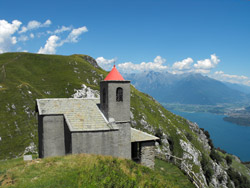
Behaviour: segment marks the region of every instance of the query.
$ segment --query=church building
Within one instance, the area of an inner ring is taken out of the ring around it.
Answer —
[[[36,100],[38,116],[39,153],[40,158],[52,156],[60,156],[70,154],[88,153],[93,154],[107,155],[130,159],[154,169],[155,147],[155,141],[159,138],[131,127],[130,116],[130,81],[125,80],[114,65],[114,67],[104,80],[100,82],[100,99],[90,99],[60,98],[38,99]]]

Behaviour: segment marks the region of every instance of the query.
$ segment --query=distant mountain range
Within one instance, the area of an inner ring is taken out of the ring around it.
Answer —
[[[188,104],[211,105],[215,105],[221,103],[228,103],[245,102],[249,100],[250,96],[250,87],[245,86],[236,84],[226,83],[222,82],[200,74],[189,73],[187,74],[173,74],[166,72],[163,73],[150,71],[151,72],[144,72],[136,74],[125,74],[126,79],[131,80],[132,84],[138,89],[152,96],[159,101],[163,103],[173,103]]]

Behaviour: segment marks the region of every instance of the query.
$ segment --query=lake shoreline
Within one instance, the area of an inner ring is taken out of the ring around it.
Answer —
[[[246,162],[250,161],[250,150],[246,150],[245,148],[249,148],[250,142],[249,136],[250,134],[250,127],[248,126],[240,126],[236,124],[223,120],[224,117],[226,117],[224,114],[222,115],[206,112],[186,112],[173,110],[169,110],[173,113],[181,116],[193,122],[196,122],[200,128],[204,128],[205,130],[209,131],[210,134],[215,146],[218,147],[222,148],[224,150],[228,153],[235,155],[241,159],[241,161]]]

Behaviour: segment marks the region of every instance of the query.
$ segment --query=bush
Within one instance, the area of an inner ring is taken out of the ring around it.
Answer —
[[[187,138],[190,142],[194,139],[193,138],[192,134],[191,134],[187,132],[187,133],[185,134]]]
[[[250,186],[250,182],[244,175],[240,175],[239,173],[235,171],[231,168],[230,167],[227,171],[227,173],[232,181],[234,182],[236,188],[249,188]]]
[[[222,161],[222,157],[217,153],[215,149],[212,149],[211,153],[210,154],[211,159],[216,162],[219,163]]]
[[[207,183],[209,184],[210,180],[211,181],[214,171],[213,173],[212,165],[209,161],[209,159],[204,155],[202,155],[201,165],[202,169],[204,172],[204,174],[206,178]]]
[[[162,129],[157,128],[156,131],[155,136],[161,139],[159,140],[157,141],[161,146],[162,142],[161,140],[163,138],[163,134],[161,130]]]
[[[174,141],[171,136],[170,138],[169,136],[168,140],[169,144],[169,147],[171,151],[172,153],[174,149]]]
[[[231,165],[232,163],[232,157],[228,155],[226,157],[226,161],[228,165]]]
[[[209,138],[208,139],[208,143],[210,146],[213,151],[214,149],[213,141]]]
[[[210,136],[210,135],[208,131],[206,130],[205,129],[204,133],[209,140]]]

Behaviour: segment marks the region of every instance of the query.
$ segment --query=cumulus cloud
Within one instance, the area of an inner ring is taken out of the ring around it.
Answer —
[[[12,45],[13,45],[17,43],[17,39],[15,35],[14,37],[13,34],[17,32],[19,28],[22,23],[21,22],[17,20],[13,20],[12,23],[10,23],[5,20],[0,20],[0,53],[3,53],[8,51]]]
[[[56,35],[54,35],[50,36],[46,42],[45,46],[40,48],[38,52],[38,53],[49,54],[55,54],[56,52],[56,48],[61,46],[65,44],[65,43],[69,43],[73,42],[74,43],[78,42],[79,38],[79,36],[83,33],[88,31],[86,26],[81,27],[76,29],[73,29],[67,37],[66,39],[62,40]]]
[[[73,29],[68,36],[66,40],[66,42],[71,42],[75,43],[78,42],[78,37],[83,33],[87,32],[88,30],[86,26],[81,27],[76,29]]]
[[[28,30],[32,30],[37,29],[43,27],[47,27],[53,23],[49,20],[47,20],[43,23],[39,22],[35,20],[28,22],[27,26],[23,26],[20,32],[19,30],[19,33],[24,33],[28,31]]]
[[[242,84],[250,86],[250,78],[246,77],[248,76],[240,75],[235,75],[227,74],[222,71],[217,71],[212,75],[211,75],[212,77],[221,81],[224,81],[232,83]]]
[[[116,60],[116,58],[108,59],[103,58],[105,57],[100,57],[96,58],[96,60],[99,66],[105,70],[111,70],[112,67]]]
[[[135,64],[131,62],[126,62],[118,65],[118,66],[122,71],[127,72],[132,72],[149,71],[163,71],[168,69],[169,68],[165,65],[163,65],[166,61],[165,59],[160,56],[157,56],[154,60],[153,62],[142,62],[139,64]]]
[[[198,63],[194,64],[194,68],[200,70],[209,70],[216,67],[216,66],[220,61],[220,59],[214,54],[212,54],[210,59],[200,60],[196,62]]]
[[[187,58],[181,61],[177,62],[175,62],[172,67],[172,68],[176,70],[186,70],[191,69],[191,64],[194,62],[192,58]]]
[[[38,52],[38,53],[45,54],[55,54],[56,52],[56,48],[61,45],[56,42],[60,39],[58,36],[54,35],[51,36],[50,36],[46,42],[45,46],[40,48]]]

